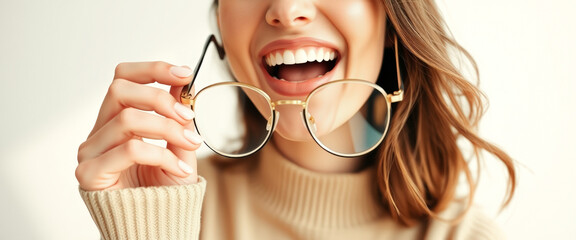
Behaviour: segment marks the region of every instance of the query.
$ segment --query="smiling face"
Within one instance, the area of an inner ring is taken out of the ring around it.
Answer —
[[[313,89],[324,83],[341,79],[360,79],[376,82],[383,57],[385,33],[385,14],[383,4],[377,0],[259,0],[252,1],[241,0],[219,0],[218,17],[222,40],[231,70],[238,81],[251,84],[265,91],[273,101],[291,99],[304,100]],[[302,120],[301,108],[293,106],[282,106],[277,109],[281,114],[276,131],[283,137],[293,140],[301,140],[310,139]],[[350,94],[340,97],[339,102],[358,97]]]

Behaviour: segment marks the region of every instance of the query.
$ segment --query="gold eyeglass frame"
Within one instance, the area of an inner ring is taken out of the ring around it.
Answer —
[[[234,154],[226,153],[214,148],[207,143],[206,144],[211,150],[220,155],[232,158],[239,158],[248,156],[260,150],[270,139],[276,127],[279,117],[279,112],[275,110],[277,106],[286,105],[298,105],[302,107],[303,120],[309,133],[317,144],[326,151],[334,155],[342,157],[356,157],[361,156],[370,152],[377,148],[386,136],[389,126],[391,104],[402,101],[404,94],[404,87],[401,75],[398,52],[398,41],[396,35],[394,37],[394,47],[398,85],[398,90],[390,94],[386,93],[384,89],[376,84],[365,80],[355,79],[346,79],[330,81],[319,86],[310,92],[304,101],[300,100],[282,100],[272,101],[269,95],[261,89],[249,84],[237,82],[225,82],[212,84],[202,89],[194,96],[190,92],[201,67],[205,55],[210,43],[214,43],[219,55],[220,59],[224,59],[225,54],[223,49],[217,41],[214,35],[210,35],[207,40],[200,58],[194,70],[192,81],[188,85],[183,87],[180,96],[181,103],[190,106],[194,111],[197,96],[201,95],[201,93],[211,88],[222,86],[232,86],[251,90],[259,94],[266,99],[269,104],[271,119],[267,119],[267,127],[268,132],[265,138],[259,146],[248,152],[240,154]],[[314,117],[308,113],[307,107],[312,96],[317,92],[325,88],[334,84],[341,84],[343,83],[349,83],[364,84],[370,86],[378,91],[385,97],[387,106],[387,113],[386,126],[378,142],[368,149],[358,153],[348,154],[336,152],[325,145],[320,141],[319,137],[315,135],[311,125],[309,124],[314,124]],[[196,131],[201,134],[199,130],[195,118],[194,121]]]

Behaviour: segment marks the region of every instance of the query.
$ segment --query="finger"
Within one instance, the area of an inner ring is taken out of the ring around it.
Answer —
[[[159,61],[153,62],[127,62],[118,64],[115,70],[115,74],[114,79],[120,78],[129,80],[137,83],[144,84],[156,82],[167,85],[176,86],[182,86],[187,84],[190,82],[193,71],[189,68],[185,66],[174,66],[174,65]]]
[[[106,189],[118,184],[127,184],[125,183],[119,183],[120,174],[135,164],[152,166],[156,166],[173,175],[182,178],[188,177],[192,173],[192,169],[179,160],[170,150],[147,143],[137,139],[132,139],[96,158],[85,161],[79,164],[76,173],[81,188],[88,191]],[[136,175],[127,178],[138,182]]]
[[[168,143],[190,151],[196,150],[203,141],[198,134],[184,127],[174,120],[144,112],[133,108],[127,108],[123,110],[94,134],[88,138],[79,151],[79,160],[86,159],[92,159],[132,138],[136,136],[145,138],[166,140]]]
[[[170,94],[164,90],[149,86],[139,84],[123,79],[116,79],[111,85],[101,107],[97,120],[91,134],[95,132],[125,108],[134,108],[146,111],[154,111],[159,114],[177,121],[182,124],[184,124],[193,118],[194,114],[190,107],[181,104]]]

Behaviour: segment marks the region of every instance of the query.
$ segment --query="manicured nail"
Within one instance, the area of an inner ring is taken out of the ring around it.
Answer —
[[[170,72],[175,76],[183,78],[188,77],[193,74],[193,70],[189,68],[181,66],[173,66],[170,68]]]
[[[187,120],[190,120],[194,118],[195,116],[194,112],[189,108],[191,107],[182,104],[178,102],[176,102],[174,106],[174,108],[178,115]]]
[[[203,141],[202,137],[190,130],[186,129],[184,131],[184,135],[186,139],[187,139],[191,142],[195,144],[201,144]]]
[[[181,170],[189,174],[192,174],[194,171],[191,166],[184,162],[185,161],[179,160],[178,162],[178,166],[179,166]]]

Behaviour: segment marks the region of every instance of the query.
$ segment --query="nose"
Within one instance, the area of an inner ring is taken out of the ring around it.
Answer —
[[[270,6],[266,14],[266,22],[270,25],[276,27],[292,27],[301,26],[305,25],[309,23],[315,18],[316,14],[316,8],[313,1],[307,0],[271,0]]]

